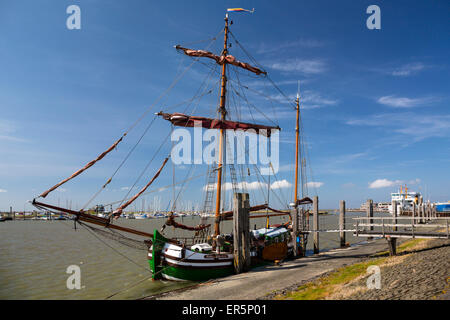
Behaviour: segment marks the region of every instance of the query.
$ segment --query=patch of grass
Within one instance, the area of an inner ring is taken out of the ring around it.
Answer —
[[[387,258],[379,258],[374,260],[355,264],[345,267],[339,269],[326,276],[298,287],[296,291],[289,293],[284,296],[277,296],[276,299],[303,300],[316,300],[325,299],[333,294],[341,285],[349,282],[365,274],[367,269],[371,265],[379,265],[384,263]]]
[[[413,249],[419,245],[419,244],[423,244],[425,242],[430,240],[426,239],[413,239],[400,244],[397,248],[397,252],[403,252],[407,250],[408,249]]]
[[[416,247],[420,247],[428,241],[430,240],[428,239],[411,239],[397,246],[397,253],[400,253],[409,250],[413,251],[412,250],[416,249]],[[382,251],[372,255],[372,257],[384,256],[389,255],[389,251]]]
[[[279,295],[274,298],[280,300],[286,299],[291,300],[317,300],[331,298],[335,297],[344,286],[352,282],[354,282],[366,275],[367,268],[372,265],[387,265],[399,263],[403,260],[398,257],[388,257],[389,253],[387,250],[373,255],[371,260],[340,268],[325,276],[313,281],[300,286],[294,291],[285,295]],[[410,250],[411,251],[423,247],[429,239],[413,239],[400,244],[397,248],[398,253]]]

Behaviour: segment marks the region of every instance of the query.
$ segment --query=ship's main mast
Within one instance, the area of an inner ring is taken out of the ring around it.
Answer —
[[[216,199],[215,222],[215,228],[214,235],[217,236],[220,232],[220,214],[222,178],[222,170],[224,134],[224,130],[220,128],[219,152],[217,180],[217,194]],[[221,91],[219,107],[219,111],[221,115],[221,120],[224,121],[226,114],[225,102],[226,98],[226,85],[227,81],[226,74],[226,63],[223,63],[222,67],[221,78]],[[224,47],[223,51],[222,56],[226,56],[228,52],[227,48],[228,32],[228,13],[225,16],[224,43]]]
[[[294,200],[295,208],[297,208],[298,204],[298,169],[299,149],[299,115],[300,111],[299,104],[299,93],[297,93],[296,106],[296,145],[295,166],[295,176],[294,189],[295,187],[294,196]]]

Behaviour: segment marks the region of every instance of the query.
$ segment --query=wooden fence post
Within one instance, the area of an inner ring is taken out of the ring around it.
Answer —
[[[416,214],[416,204],[417,203],[413,202],[412,215],[412,224],[415,224],[416,220],[415,218]]]
[[[346,211],[345,204],[345,200],[341,200],[340,203],[340,207],[339,224],[340,234],[339,232],[340,240],[340,246],[341,248],[346,246],[346,241],[345,232],[342,230],[345,230],[345,209]]]
[[[249,195],[246,193],[235,193],[233,200],[233,216],[234,258],[234,267],[236,273],[240,273],[249,269],[250,265],[250,240],[249,217]]]
[[[318,196],[314,196],[313,199],[313,230],[318,231],[319,229],[319,207]],[[313,247],[313,251],[315,255],[316,254],[319,253],[319,232],[314,232]]]

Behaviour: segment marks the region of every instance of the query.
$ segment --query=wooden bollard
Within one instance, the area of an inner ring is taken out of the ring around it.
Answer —
[[[314,231],[318,231],[319,229],[319,207],[318,196],[314,196],[313,199],[313,229]],[[313,243],[313,253],[315,254],[319,253],[319,232],[314,232]]]
[[[373,201],[372,199],[368,199],[366,203],[367,205],[366,212],[367,218],[372,218],[373,216]],[[373,224],[373,219],[367,219],[369,224]],[[371,231],[375,230],[374,229],[373,226],[370,226],[369,229]],[[368,237],[367,240],[371,240],[374,238],[372,237]]]
[[[417,203],[413,202],[412,213],[412,224],[415,224],[416,222],[416,218],[415,220],[416,214],[416,204]]]
[[[341,248],[346,246],[345,232],[342,230],[345,230],[345,201],[341,199],[340,204],[339,225],[340,234],[339,232],[340,241],[340,246]]]
[[[244,271],[249,270],[251,261],[250,258],[250,241],[249,216],[249,210],[250,206],[248,193],[235,193],[233,200],[233,216],[234,258],[234,266],[236,274]]]

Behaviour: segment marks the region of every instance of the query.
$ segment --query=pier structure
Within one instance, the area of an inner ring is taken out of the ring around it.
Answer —
[[[400,208],[400,214],[397,214],[396,200],[392,202],[393,213],[391,217],[366,217],[352,218],[356,222],[354,235],[358,237],[366,237],[371,240],[374,237],[380,237],[385,238],[388,242],[390,254],[395,256],[396,252],[396,238],[415,238],[450,239],[450,218],[446,217],[437,217],[435,207],[428,202],[424,204],[421,200],[418,206],[418,218],[416,218],[416,207],[414,203],[410,216],[402,215],[402,211]],[[437,230],[442,228],[445,230]]]
[[[339,243],[341,248],[347,246],[346,239],[346,232],[352,232],[354,237],[364,237],[370,240],[377,238],[385,238],[388,244],[390,255],[396,255],[397,238],[418,238],[441,239],[450,239],[450,217],[439,217],[436,212],[436,208],[430,203],[425,203],[421,200],[418,204],[413,206],[412,212],[403,212],[397,209],[396,201],[392,201],[393,214],[388,217],[373,217],[373,199],[368,199],[366,203],[366,216],[362,217],[352,218],[354,228],[348,229],[345,228],[346,218],[345,219],[346,212],[345,201],[341,199],[339,207],[339,224],[338,229],[320,229],[317,216],[318,208],[318,197],[314,197],[313,204],[313,230],[298,231],[298,234],[308,234],[313,233],[314,237],[313,250],[314,254],[319,254],[319,237],[320,233],[339,233]]]

